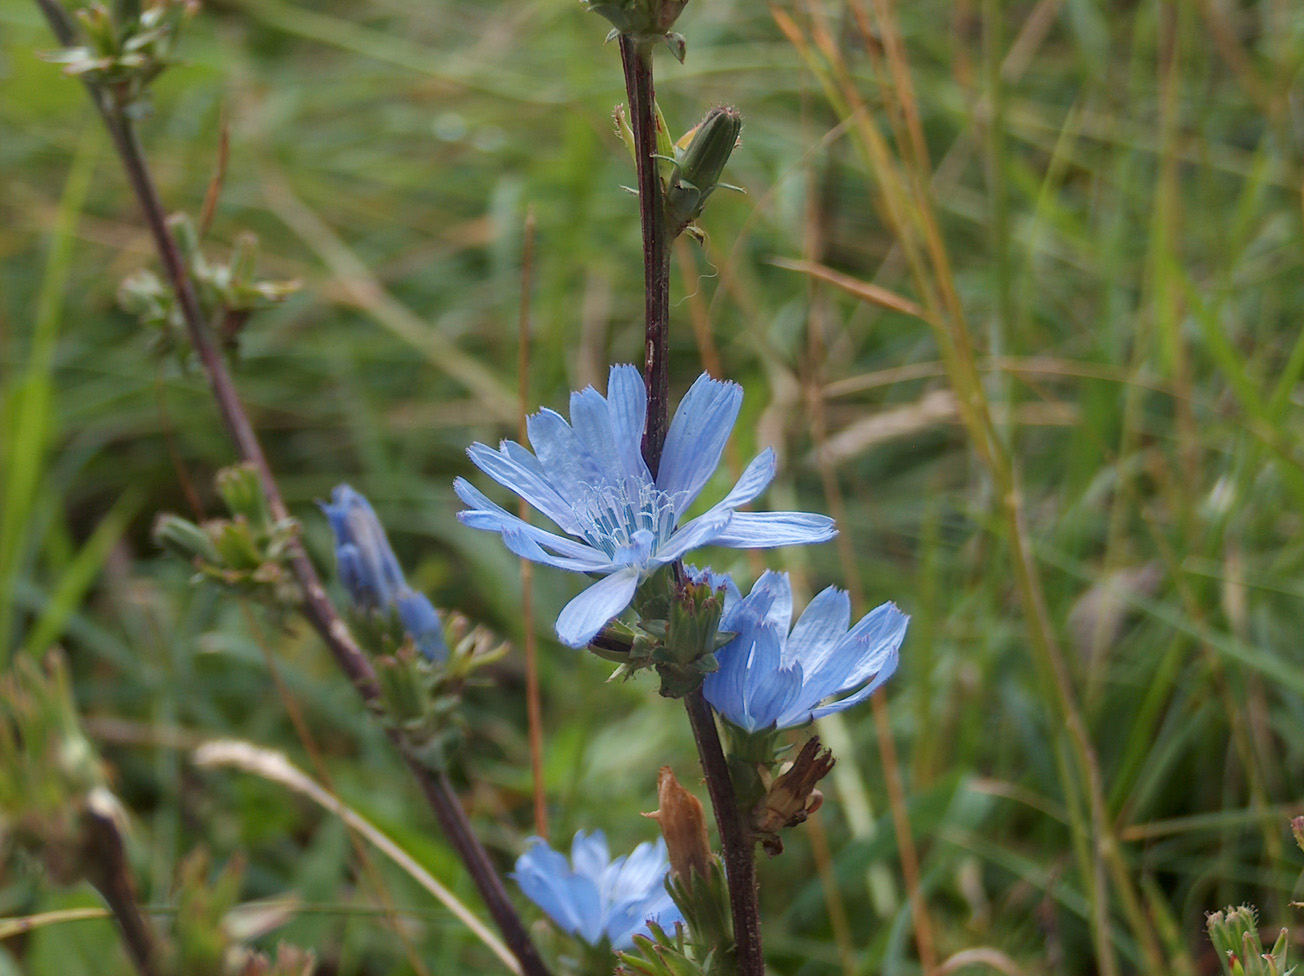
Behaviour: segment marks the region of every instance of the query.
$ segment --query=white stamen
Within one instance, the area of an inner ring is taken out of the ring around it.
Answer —
[[[677,516],[672,496],[650,484],[631,480],[621,487],[605,482],[590,487],[587,493],[575,502],[572,511],[579,525],[580,533],[589,544],[613,558],[620,552],[635,547],[634,534],[643,530],[651,533],[655,540],[651,550],[654,554],[670,537],[674,530]]]

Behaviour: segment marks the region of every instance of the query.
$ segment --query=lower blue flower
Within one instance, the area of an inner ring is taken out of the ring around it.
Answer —
[[[850,601],[846,592],[830,586],[814,598],[789,633],[792,610],[791,588],[787,573],[765,572],[745,598],[727,601],[719,630],[737,635],[716,653],[719,669],[705,677],[703,695],[722,717],[748,732],[795,727],[864,701],[894,673],[909,620],[894,604],[884,603],[850,628]]]
[[[578,832],[573,839],[570,862],[539,837],[531,837],[525,852],[517,860],[513,877],[524,894],[543,910],[559,928],[593,947],[607,943],[614,951],[632,948],[634,935],[650,935],[647,923],[651,920],[670,930],[684,918],[664,887],[669,864],[664,840],[641,843],[631,854],[611,860],[603,831]]]
[[[328,518],[336,539],[336,556],[340,577],[355,610],[362,612],[387,612],[395,609],[405,630],[421,653],[429,660],[443,660],[449,655],[438,614],[426,596],[413,590],[408,586],[382,526],[366,498],[345,483],[333,488],[331,501],[320,506]]]

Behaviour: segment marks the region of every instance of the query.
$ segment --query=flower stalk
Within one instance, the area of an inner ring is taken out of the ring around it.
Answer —
[[[83,79],[103,120],[143,214],[168,279],[176,295],[189,338],[198,357],[228,433],[242,459],[254,468],[272,518],[280,522],[290,515],[221,353],[205,321],[196,289],[170,226],[131,119],[94,80]],[[386,731],[418,784],[446,836],[467,869],[525,976],[545,976],[549,973],[503,887],[502,881],[475,833],[446,774],[422,761],[396,729]],[[369,707],[380,705],[380,691],[374,670],[330,600],[308,556],[296,540],[292,545],[289,565],[304,595],[300,610],[326,644],[336,662]],[[65,10],[54,0],[35,0],[57,38],[65,47],[74,43],[76,34]]]
[[[645,272],[645,380],[648,392],[648,412],[642,453],[651,473],[656,476],[668,426],[669,410],[668,346],[670,251],[671,235],[666,219],[662,188],[657,161],[657,118],[652,66],[653,48],[652,42],[621,34],[619,42],[634,140]]]
[[[623,34],[619,41],[634,139],[645,274],[645,381],[648,392],[648,408],[642,455],[651,473],[656,477],[668,427],[669,407],[668,350],[670,238],[657,162],[657,119],[652,67],[652,44]],[[719,829],[729,887],[739,976],[765,976],[755,870],[755,844],[739,813],[727,764],[711,709],[698,689],[684,699]]]

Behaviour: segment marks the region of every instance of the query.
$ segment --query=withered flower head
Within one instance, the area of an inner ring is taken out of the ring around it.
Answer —
[[[658,810],[644,815],[657,821],[665,838],[671,864],[671,874],[686,886],[691,884],[693,873],[706,879],[711,856],[705,817],[701,802],[680,784],[669,766],[662,766],[658,776]]]
[[[815,784],[830,772],[835,762],[831,750],[822,750],[819,736],[814,736],[806,743],[789,769],[774,780],[766,794],[753,810],[753,825],[767,851],[775,855],[783,850],[777,834],[780,829],[794,827],[803,822],[822,805],[823,797]]]

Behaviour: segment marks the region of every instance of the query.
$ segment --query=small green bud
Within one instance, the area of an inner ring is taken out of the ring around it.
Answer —
[[[691,664],[713,653],[716,648],[716,636],[723,609],[723,598],[706,583],[686,581],[682,586],[672,607],[665,640],[668,656],[678,664]]]
[[[256,469],[248,464],[228,466],[219,471],[215,480],[216,489],[232,516],[243,516],[259,532],[269,532],[272,522]]]
[[[216,564],[220,557],[211,537],[203,528],[191,521],[169,513],[162,513],[157,517],[152,530],[153,537],[156,543],[188,562],[193,562],[197,559],[210,564]]]
[[[117,7],[117,21],[128,30],[140,21],[141,15],[141,0],[118,0]]]
[[[687,4],[688,0],[580,0],[587,9],[609,20],[618,34],[624,34],[640,38],[656,38],[669,32]]]
[[[710,195],[720,184],[721,173],[739,142],[742,123],[740,114],[732,107],[722,106],[711,110],[700,124],[683,137],[676,148],[676,163],[670,177],[665,196],[667,222],[677,234],[700,216]]]
[[[117,294],[118,304],[125,312],[149,322],[157,322],[164,319],[171,304],[171,293],[166,290],[156,274],[147,270],[140,270],[130,275],[121,282]]]
[[[117,50],[119,42],[117,28],[109,11],[99,3],[77,10],[77,15],[82,22],[84,30],[94,49],[102,55],[112,55]]]

